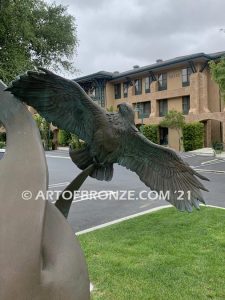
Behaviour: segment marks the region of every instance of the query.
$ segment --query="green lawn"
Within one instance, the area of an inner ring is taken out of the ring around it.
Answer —
[[[179,212],[173,208],[169,208],[117,224],[110,227],[79,236],[80,241],[88,262],[90,278],[95,288],[92,294],[92,299],[105,300],[137,300],[152,299],[156,300],[183,299],[225,299],[225,210],[203,207],[200,211],[196,211],[190,214]]]

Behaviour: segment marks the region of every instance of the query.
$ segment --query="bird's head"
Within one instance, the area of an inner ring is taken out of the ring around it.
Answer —
[[[134,123],[134,120],[135,116],[134,111],[131,105],[125,102],[124,103],[118,104],[117,107],[119,111],[120,114],[132,123]]]

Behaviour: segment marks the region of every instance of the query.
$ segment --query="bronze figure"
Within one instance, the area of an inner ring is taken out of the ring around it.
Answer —
[[[94,164],[94,169],[91,168],[90,175],[96,179],[110,181],[113,175],[113,164],[117,163],[137,173],[140,179],[149,187],[157,192],[164,191],[170,192],[169,202],[180,210],[192,211],[192,206],[199,209],[199,202],[204,202],[201,192],[201,190],[208,191],[198,179],[209,180],[195,171],[186,163],[172,150],[153,143],[143,136],[135,126],[134,119],[134,112],[132,108],[129,104],[125,103],[118,105],[118,112],[114,113],[108,112],[94,103],[91,99],[75,81],[65,79],[41,67],[39,72],[29,71],[11,83],[7,89],[22,101],[36,109],[47,121],[58,127],[77,135],[87,143],[84,149],[76,151],[70,151],[70,155],[73,161],[79,168],[83,170]],[[178,191],[183,191],[183,196],[181,200]]]

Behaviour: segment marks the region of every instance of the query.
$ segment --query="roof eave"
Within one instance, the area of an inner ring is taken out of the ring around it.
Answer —
[[[194,61],[201,58],[205,61],[215,59],[215,58],[205,54],[201,54],[201,55],[191,57],[187,59],[188,58],[182,58],[180,59],[175,62],[167,62],[163,63],[163,62],[158,65],[152,65],[141,68],[140,69],[132,70],[123,74],[118,74],[117,76],[113,76],[111,80],[112,81],[116,81],[116,80],[128,77],[132,77],[136,76],[136,74],[146,73],[152,71],[159,71],[164,70],[171,66],[172,65],[177,66],[183,63],[191,61]],[[219,55],[218,58],[220,57]]]

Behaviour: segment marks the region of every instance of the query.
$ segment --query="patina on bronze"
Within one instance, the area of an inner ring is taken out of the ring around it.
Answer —
[[[90,300],[89,283],[87,269],[84,257],[74,233],[65,219],[55,206],[48,202],[35,198],[39,191],[46,192],[48,183],[47,167],[38,129],[30,113],[25,105],[8,92],[2,92],[7,87],[0,81],[0,118],[7,131],[7,146],[5,155],[0,161],[0,300],[56,300]],[[27,201],[22,198],[26,195],[30,196]]]
[[[73,194],[74,191],[78,191],[81,186],[86,179],[92,172],[94,170],[95,166],[96,165],[92,164],[89,166],[78,175],[64,190],[59,197],[55,204],[55,205],[61,212],[64,216],[66,219],[68,216],[71,204],[74,199]],[[71,196],[64,199],[63,194],[64,196],[64,192],[71,192]]]
[[[92,100],[76,82],[65,79],[41,67],[39,72],[29,71],[11,83],[7,90],[24,102],[36,109],[47,121],[58,127],[77,135],[87,143],[84,149],[76,151],[70,151],[70,155],[73,161],[80,169],[84,170],[91,165],[96,165],[89,175],[99,180],[111,181],[113,174],[113,164],[117,163],[135,172],[144,183],[153,190],[168,192],[170,196],[167,200],[181,211],[192,211],[193,206],[199,209],[199,202],[204,202],[201,192],[201,190],[207,190],[198,179],[207,180],[207,178],[198,173],[189,166],[172,150],[153,143],[144,137],[137,129],[134,122],[134,112],[132,108],[129,104],[125,103],[118,105],[119,112],[115,113],[107,112],[92,101]],[[182,199],[178,191],[183,191]]]

